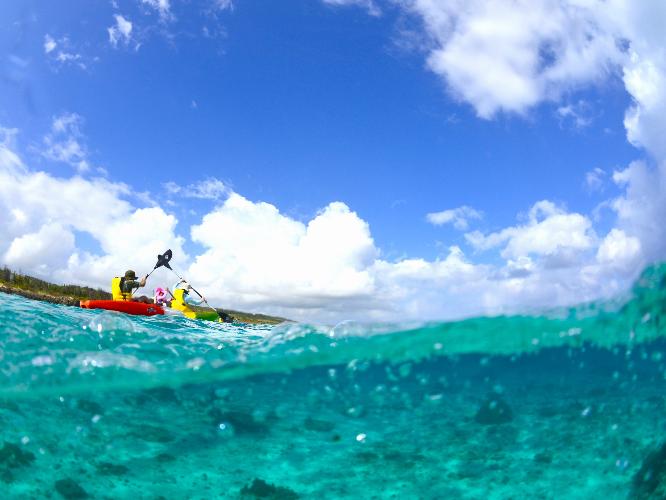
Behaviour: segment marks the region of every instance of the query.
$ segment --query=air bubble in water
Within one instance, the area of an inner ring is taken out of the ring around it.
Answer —
[[[91,319],[88,326],[91,330],[101,334],[105,332],[119,332],[117,331],[133,333],[135,330],[133,323],[122,314],[111,312],[105,312]]]
[[[221,437],[226,438],[230,438],[234,436],[235,434],[235,430],[232,424],[228,422],[222,422],[218,424],[218,432]]]

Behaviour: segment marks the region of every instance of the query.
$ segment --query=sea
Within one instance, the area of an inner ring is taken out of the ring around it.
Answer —
[[[666,493],[666,264],[646,268],[631,290],[612,300],[520,315],[470,318],[458,321],[391,324],[348,322],[326,326],[290,323],[274,326],[211,323],[176,317],[141,317],[61,306],[0,293],[0,498],[269,499],[663,499]]]

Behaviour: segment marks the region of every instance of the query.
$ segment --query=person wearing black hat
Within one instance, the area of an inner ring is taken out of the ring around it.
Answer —
[[[152,303],[152,300],[145,296],[137,297],[138,298],[132,297],[133,290],[145,286],[146,282],[147,276],[141,279],[142,280],[137,280],[136,273],[132,270],[127,270],[124,276],[121,280],[120,285],[121,292],[129,296],[132,301],[148,303]]]

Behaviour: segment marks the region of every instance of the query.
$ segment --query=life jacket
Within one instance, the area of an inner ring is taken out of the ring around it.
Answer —
[[[185,289],[177,288],[173,290],[173,299],[171,303],[171,307],[178,310],[185,311],[191,311],[190,307],[185,302],[184,298]]]
[[[112,299],[115,301],[127,301],[132,299],[132,292],[122,292],[122,286],[125,280],[125,277],[114,277],[112,281],[112,287],[111,285],[112,293]]]
[[[203,319],[211,321],[216,321],[223,322],[216,311],[204,310],[198,307],[194,306],[194,308],[185,302],[185,294],[186,290],[181,288],[175,288],[172,293],[173,298],[170,307],[177,310],[182,311],[184,316],[191,319]]]
[[[173,299],[171,302],[171,308],[178,310],[183,312],[184,316],[192,319],[196,317],[196,312],[191,309],[187,303],[185,303],[185,290],[181,288],[175,288],[172,293]]]

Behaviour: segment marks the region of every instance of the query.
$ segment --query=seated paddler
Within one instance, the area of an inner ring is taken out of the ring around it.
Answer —
[[[136,273],[132,270],[127,270],[123,277],[114,277],[112,281],[112,292],[113,300],[135,301],[136,302],[152,303],[152,300],[145,296],[135,297],[133,295],[134,290],[146,286],[147,275],[140,280],[137,280]]]
[[[172,288],[173,291],[169,290],[174,299],[171,303],[171,307],[183,310],[189,310],[191,306],[200,306],[205,301],[204,297],[197,299],[190,295],[191,285],[184,280],[181,280],[175,284]]]

